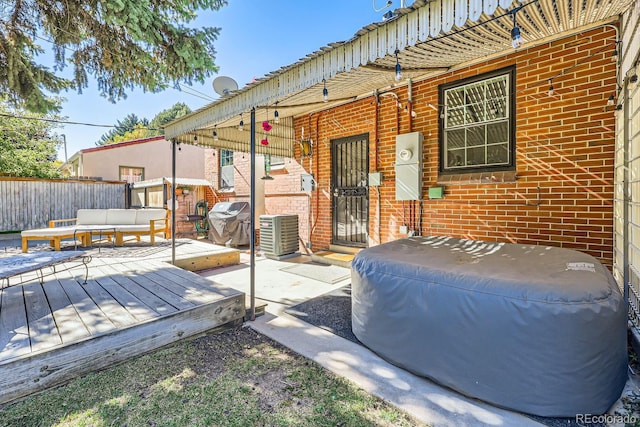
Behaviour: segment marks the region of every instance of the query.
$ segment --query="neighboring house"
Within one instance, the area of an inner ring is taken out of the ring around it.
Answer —
[[[172,175],[172,144],[161,136],[147,138],[83,149],[72,155],[61,169],[68,171],[69,176],[77,178],[87,177],[113,181],[125,181],[129,183],[164,177]],[[211,162],[211,149],[185,144],[180,146],[176,156],[176,176],[183,178],[205,178],[205,170],[207,166],[207,162]]]

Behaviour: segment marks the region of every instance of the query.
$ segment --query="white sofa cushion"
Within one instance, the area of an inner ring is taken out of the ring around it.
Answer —
[[[136,212],[135,224],[144,225],[149,226],[151,220],[156,220],[165,219],[166,215],[166,209],[138,209]],[[155,223],[155,228],[164,228],[164,223],[159,221]]]
[[[130,209],[108,209],[106,217],[106,224],[113,225],[122,225],[135,224],[136,218],[136,210]]]
[[[46,237],[69,236],[73,235],[76,230],[76,226],[63,226],[59,227],[45,228],[38,229],[24,230],[21,232],[21,236],[26,237]]]
[[[78,209],[76,217],[77,218],[76,225],[103,225],[107,223],[107,209]]]

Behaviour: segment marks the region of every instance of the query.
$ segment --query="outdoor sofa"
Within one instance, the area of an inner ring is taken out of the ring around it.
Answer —
[[[99,235],[110,238],[115,237],[115,246],[123,246],[125,235],[134,235],[139,241],[141,236],[149,235],[151,244],[155,244],[155,235],[161,234],[166,238],[168,227],[167,210],[156,208],[149,209],[78,209],[76,218],[53,220],[49,221],[49,227],[22,231],[22,252],[28,252],[28,240],[49,240],[51,245],[56,251],[60,250],[60,240],[70,238],[79,239],[82,245],[90,245],[92,236]]]

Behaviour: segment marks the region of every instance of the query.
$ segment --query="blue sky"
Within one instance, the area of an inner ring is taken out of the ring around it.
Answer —
[[[383,12],[374,12],[372,0],[274,0],[270,1],[248,0],[229,0],[229,4],[218,11],[201,12],[196,23],[200,25],[220,27],[221,33],[215,45],[216,61],[220,71],[203,85],[194,85],[193,89],[203,93],[214,99],[218,98],[212,87],[212,80],[219,75],[233,77],[241,88],[252,80],[290,64],[332,42],[348,40],[365,25],[382,20]],[[159,112],[170,107],[177,102],[184,102],[194,110],[212,102],[182,91],[170,90],[155,94],[145,93],[138,89],[129,92],[126,99],[113,104],[98,94],[95,82],[90,82],[89,87],[80,94],[68,92],[62,94],[67,100],[63,105],[62,115],[67,116],[69,121],[111,125],[131,113],[150,120]],[[110,129],[78,125],[66,125],[57,131],[66,135],[68,158],[80,149],[93,147],[102,134]],[[60,147],[57,158],[64,160],[64,148]],[[381,8],[387,0],[376,0],[376,7]],[[394,0],[392,9],[400,7],[400,0]]]

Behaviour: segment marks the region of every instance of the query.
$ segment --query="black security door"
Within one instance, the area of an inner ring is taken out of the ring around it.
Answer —
[[[332,199],[333,217],[332,244],[359,247],[366,247],[367,243],[368,229],[368,168],[369,160],[368,133],[355,136],[332,140]]]

